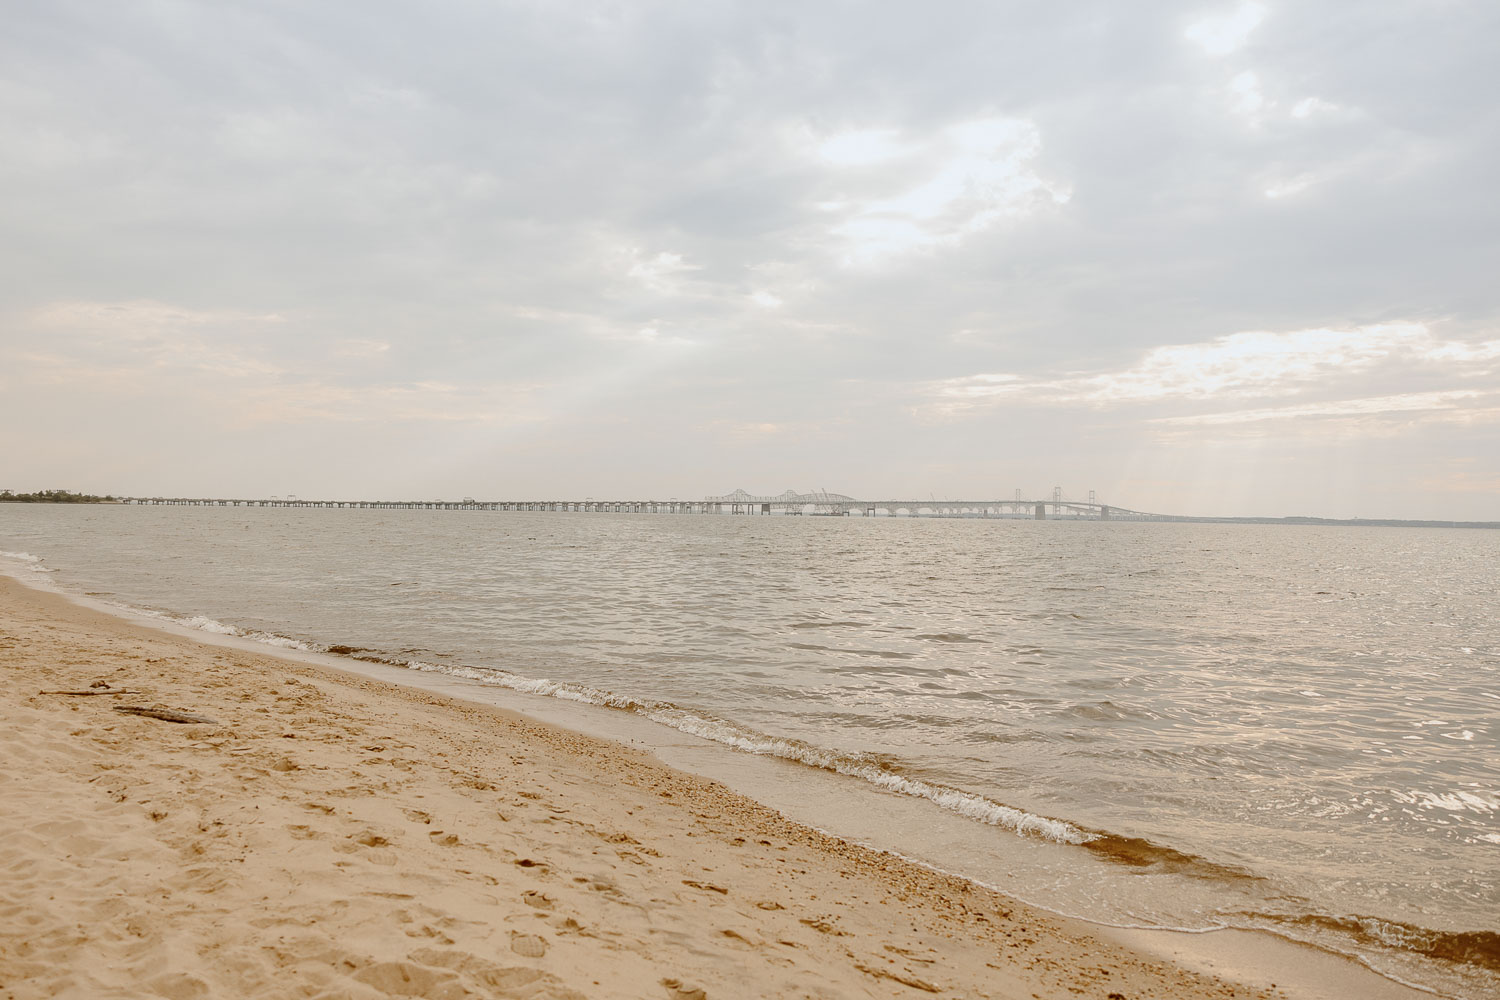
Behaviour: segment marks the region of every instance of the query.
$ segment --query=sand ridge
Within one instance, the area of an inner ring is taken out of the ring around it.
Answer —
[[[1154,960],[972,884],[804,828],[719,785],[669,769],[645,753],[507,713],[267,655],[209,646],[110,617],[0,577],[0,998],[66,997],[569,998],[893,997],[1140,998],[1277,996]],[[217,723],[183,725],[113,712],[117,702],[203,714]],[[100,681],[141,695],[81,697],[38,692],[85,689]]]

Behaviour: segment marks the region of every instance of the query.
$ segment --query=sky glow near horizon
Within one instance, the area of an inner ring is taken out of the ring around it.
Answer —
[[[433,3],[24,5],[0,38],[0,254],[0,487],[137,494],[394,498],[658,497],[825,488],[857,496],[1000,498],[1052,490],[1158,512],[1500,520],[1499,115],[1489,42],[1500,30],[1500,7],[1486,3],[1097,3],[1045,10],[1027,4]]]

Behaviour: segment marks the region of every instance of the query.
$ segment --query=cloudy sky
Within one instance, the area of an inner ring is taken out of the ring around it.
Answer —
[[[7,4],[0,62],[0,487],[153,494],[331,497],[658,497],[825,488],[859,496],[1006,497],[1052,490],[1165,513],[1500,518],[1500,72],[1493,58],[1500,6],[1489,0],[1000,3],[696,2],[22,2]]]

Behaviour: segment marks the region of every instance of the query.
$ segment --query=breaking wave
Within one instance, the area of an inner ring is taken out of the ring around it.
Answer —
[[[56,572],[42,565],[43,561],[41,557],[25,552],[0,550],[0,558],[12,559],[26,564],[28,569],[34,572],[45,573]]]
[[[1287,914],[1244,912],[1235,914],[1252,924],[1284,931],[1323,931],[1365,945],[1373,945],[1401,952],[1409,952],[1462,966],[1471,966],[1491,972],[1500,972],[1500,933],[1489,931],[1443,931],[1383,918],[1356,915],[1334,916],[1323,914]]]
[[[206,616],[181,616],[159,611],[132,607],[128,609],[133,613],[214,634],[237,637],[278,648],[310,652],[323,651],[323,647],[285,636],[259,630],[243,629]]]

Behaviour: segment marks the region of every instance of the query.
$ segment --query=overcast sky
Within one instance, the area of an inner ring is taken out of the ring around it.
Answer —
[[[123,2],[8,2],[0,61],[0,487],[136,494],[404,498],[678,497],[823,488],[859,496],[1009,497],[1052,490],[1165,513],[1500,518],[1500,62],[1500,5],[1488,0],[999,3]]]

